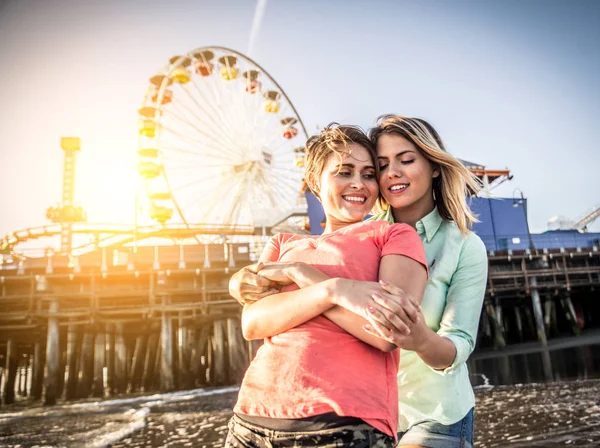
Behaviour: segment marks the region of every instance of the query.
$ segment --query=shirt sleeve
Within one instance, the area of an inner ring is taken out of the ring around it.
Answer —
[[[388,255],[402,255],[410,258],[421,264],[427,269],[427,263],[423,244],[417,232],[410,226],[406,224],[388,224],[387,226],[381,251],[381,257]],[[383,225],[383,222],[378,222]]]
[[[456,346],[456,355],[452,365],[442,370],[432,370],[443,375],[452,373],[466,361],[474,349],[487,281],[488,262],[486,249],[480,238],[472,233],[466,241],[462,248],[457,268],[453,275],[447,292],[446,303],[437,334],[450,340]]]
[[[279,260],[280,249],[281,245],[281,234],[277,234],[270,238],[270,239],[264,248],[259,259],[259,262],[275,262]]]

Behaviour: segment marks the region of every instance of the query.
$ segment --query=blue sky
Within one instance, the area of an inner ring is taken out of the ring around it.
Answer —
[[[306,1],[268,0],[252,56],[281,84],[295,105],[310,132],[334,120],[369,127],[378,115],[391,112],[426,118],[436,126],[453,155],[491,167],[511,169],[515,179],[496,190],[496,195],[509,197],[519,187],[529,199],[530,223],[533,231],[544,231],[548,217],[559,214],[574,218],[600,202],[600,152],[597,145],[600,138],[600,2],[579,0],[475,1],[430,0]],[[45,209],[60,199],[62,162],[59,139],[62,135],[80,135],[84,144],[78,160],[77,197],[87,210],[91,221],[133,222],[133,197],[124,193],[134,181],[137,145],[137,112],[151,75],[160,70],[170,57],[201,46],[220,45],[247,52],[256,2],[252,0],[190,1],[0,0],[0,186],[0,234],[45,223]]]

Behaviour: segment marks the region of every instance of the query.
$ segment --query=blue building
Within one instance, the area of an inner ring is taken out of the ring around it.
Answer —
[[[479,222],[473,226],[473,230],[484,242],[489,252],[512,250],[526,250],[532,246],[539,250],[565,248],[589,248],[600,245],[600,233],[588,233],[575,230],[559,230],[549,231],[539,234],[530,234],[526,217],[527,207],[527,199],[501,198],[490,198],[472,197],[470,201],[471,208],[478,216]],[[323,210],[319,201],[312,193],[306,191],[305,195],[307,200],[311,234],[317,235],[323,232],[322,223],[325,217]]]
[[[484,242],[489,251],[516,250],[527,250],[532,244],[535,249],[581,248],[589,248],[600,245],[600,233],[588,233],[575,230],[558,230],[548,231],[538,234],[530,234],[526,217],[527,207],[527,199],[501,198],[487,198],[473,197],[471,201],[471,208],[479,217],[479,222],[474,225],[473,229]]]

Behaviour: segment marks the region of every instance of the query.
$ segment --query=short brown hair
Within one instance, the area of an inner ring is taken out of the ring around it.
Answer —
[[[315,196],[319,198],[319,193],[315,191],[313,182],[320,177],[326,162],[330,154],[335,154],[340,158],[351,153],[350,144],[357,144],[365,148],[370,156],[377,174],[378,174],[377,154],[375,146],[366,134],[360,127],[349,125],[341,125],[334,122],[326,126],[319,134],[311,136],[307,141],[305,149],[306,153],[305,168],[305,177],[307,185],[311,190]]]

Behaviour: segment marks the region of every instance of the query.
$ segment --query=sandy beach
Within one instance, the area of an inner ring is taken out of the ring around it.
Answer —
[[[236,387],[229,387],[144,396],[102,401],[67,404],[49,408],[38,406],[26,407],[24,402],[3,409],[0,415],[0,447],[69,447],[73,446],[114,447],[223,447],[228,423],[237,392]],[[483,448],[504,446],[517,447],[557,447],[561,446],[600,447],[600,380],[577,381],[508,386],[479,386],[476,391],[477,400],[475,446]]]

